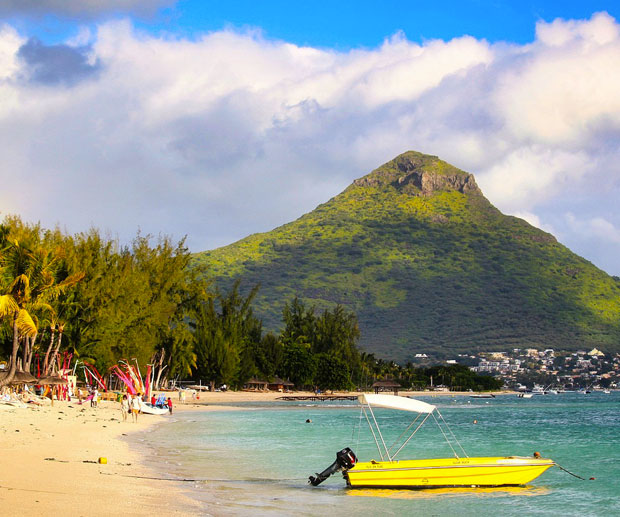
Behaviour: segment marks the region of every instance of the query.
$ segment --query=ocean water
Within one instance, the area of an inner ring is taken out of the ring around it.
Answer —
[[[308,476],[321,471],[334,461],[336,452],[347,446],[352,448],[360,460],[379,459],[377,447],[356,403],[309,403],[279,402],[241,405],[242,410],[201,413],[181,413],[143,438],[151,465],[167,476],[197,480],[183,483],[191,495],[200,501],[203,515],[391,515],[486,515],[525,516],[534,515],[563,516],[620,515],[620,392],[609,393],[547,395],[524,399],[505,395],[490,400],[465,397],[418,397],[437,406],[469,456],[530,455],[537,451],[587,480],[582,481],[554,467],[525,487],[498,489],[368,490],[346,489],[341,473],[334,475],[317,488],[307,484]],[[453,456],[435,423],[429,420],[399,455],[400,459]],[[377,408],[375,413],[387,440],[394,439],[411,423],[411,414]]]

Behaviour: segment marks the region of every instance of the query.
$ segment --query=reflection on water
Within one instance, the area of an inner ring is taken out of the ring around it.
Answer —
[[[482,487],[458,487],[406,490],[408,489],[350,489],[346,492],[348,496],[399,499],[409,500],[416,499],[431,499],[437,497],[444,497],[469,495],[473,497],[492,497],[521,496],[526,497],[546,495],[551,492],[547,487],[533,486],[523,486],[521,487],[500,487],[496,488]]]

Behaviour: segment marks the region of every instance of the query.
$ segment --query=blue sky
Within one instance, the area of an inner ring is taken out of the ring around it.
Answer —
[[[589,1],[524,0],[470,1],[438,0],[431,2],[396,0],[371,1],[367,0],[315,1],[294,2],[283,0],[255,1],[247,0],[230,1],[220,0],[171,0],[158,9],[124,9],[113,8],[96,12],[41,10],[18,10],[5,18],[46,43],[56,43],[75,34],[77,24],[92,24],[106,19],[128,16],[134,19],[136,27],[153,34],[169,33],[175,37],[194,38],[204,33],[229,28],[241,31],[258,28],[269,38],[285,40],[296,44],[341,49],[379,46],[385,38],[402,30],[409,40],[421,42],[427,39],[450,39],[457,36],[468,35],[493,42],[500,41],[527,43],[534,40],[536,22],[557,19],[584,19],[599,11],[606,11],[617,19],[620,8],[618,2],[593,0]]]
[[[609,2],[541,1],[402,1],[390,0],[380,1],[354,0],[307,2],[294,2],[280,0],[266,2],[248,1],[232,2],[220,1],[204,2],[182,1],[170,12],[169,25],[162,23],[161,27],[189,33],[218,30],[228,25],[241,28],[249,25],[262,28],[267,37],[281,39],[303,45],[343,48],[363,46],[372,47],[379,45],[386,37],[403,30],[409,40],[420,41],[427,39],[448,39],[465,34],[494,41],[502,40],[523,43],[533,41],[535,23],[540,19],[550,21],[558,17],[575,18],[587,18],[594,12],[605,10],[614,15],[618,8],[610,9]]]
[[[126,242],[140,229],[144,233],[184,237],[193,251],[211,249],[291,221],[342,191],[350,182],[409,149],[434,154],[473,174],[492,204],[554,234],[561,242],[613,275],[620,275],[620,103],[620,10],[618,2],[497,1],[493,2],[291,2],[164,0],[0,0],[0,180],[0,214],[18,213],[25,219],[77,233],[94,225]]]

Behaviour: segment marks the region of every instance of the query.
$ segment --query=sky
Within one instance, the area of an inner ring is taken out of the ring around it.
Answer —
[[[293,220],[339,193],[355,180],[408,149],[433,154],[473,174],[486,197],[504,213],[522,217],[610,274],[620,274],[620,2],[490,1],[320,1],[76,0],[0,0],[0,216],[17,213],[25,220],[75,233],[96,227],[126,244],[138,233],[186,238],[192,252],[212,249]]]

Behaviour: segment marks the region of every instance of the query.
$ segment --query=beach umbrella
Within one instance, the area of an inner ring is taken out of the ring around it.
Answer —
[[[20,371],[16,371],[13,379],[9,383],[10,385],[29,384],[37,382],[37,379],[28,372]],[[7,372],[4,377],[8,376]]]
[[[68,384],[68,380],[62,378],[56,375],[51,375],[49,376],[41,377],[41,378],[37,380],[37,384],[42,385],[64,385]]]

